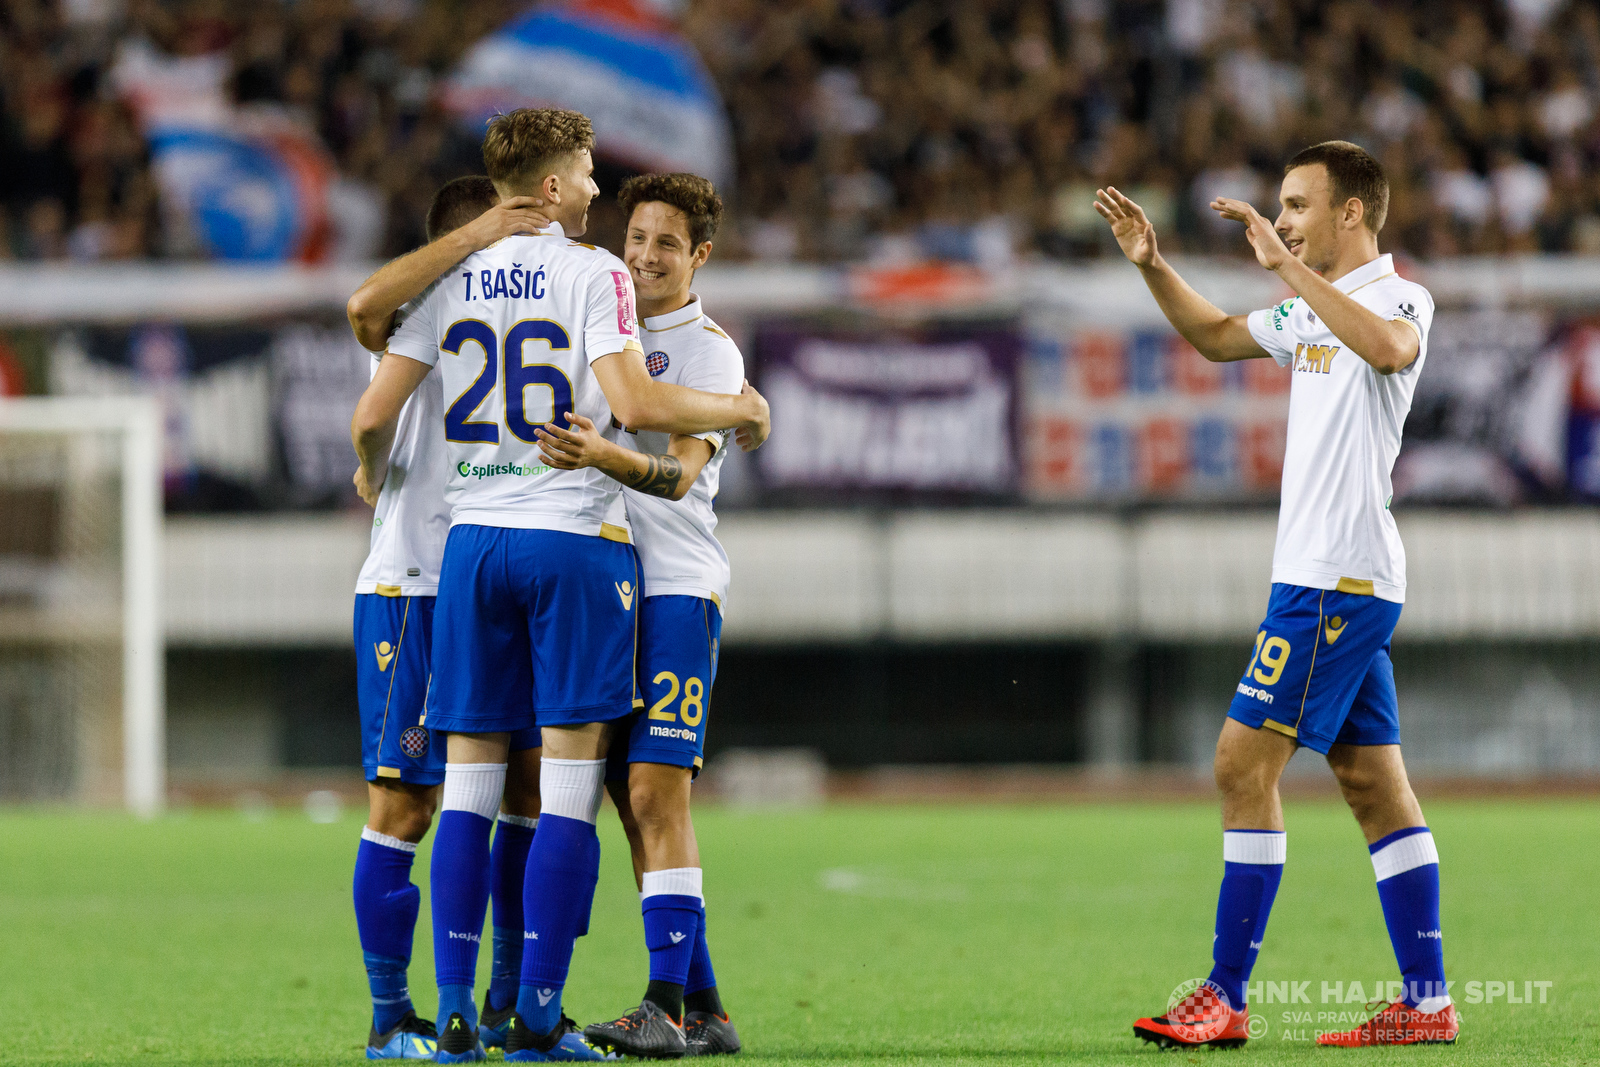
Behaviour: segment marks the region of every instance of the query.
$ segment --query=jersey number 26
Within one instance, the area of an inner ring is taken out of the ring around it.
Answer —
[[[523,347],[530,340],[544,340],[552,351],[571,349],[570,336],[560,324],[547,319],[527,319],[513,325],[504,338],[503,372],[505,425],[514,437],[528,443],[536,443],[535,428],[542,423],[559,421],[565,427],[564,413],[572,410],[573,392],[571,380],[560,368],[548,363],[524,364]],[[483,369],[469,387],[450,405],[445,414],[446,438],[453,442],[499,444],[501,427],[496,422],[473,418],[501,378],[500,342],[491,326],[478,319],[463,319],[451,325],[440,345],[441,351],[459,356],[464,345],[475,343],[484,353]],[[525,394],[533,386],[550,389],[549,414],[530,421]]]

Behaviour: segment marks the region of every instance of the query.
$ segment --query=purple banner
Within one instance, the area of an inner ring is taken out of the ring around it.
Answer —
[[[757,456],[763,481],[769,489],[823,490],[1003,496],[1017,491],[1017,379],[1022,340],[1017,332],[998,328],[917,332],[835,332],[776,326],[759,330],[757,342],[762,389],[774,411],[774,435]]]

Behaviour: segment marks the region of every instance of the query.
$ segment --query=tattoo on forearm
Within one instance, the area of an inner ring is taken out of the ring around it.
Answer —
[[[643,461],[643,469],[636,466],[627,471],[627,484],[639,492],[669,498],[675,494],[684,474],[682,461],[670,455],[647,455],[640,457]]]

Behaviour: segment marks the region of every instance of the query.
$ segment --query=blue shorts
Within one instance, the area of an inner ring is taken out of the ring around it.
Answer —
[[[1228,716],[1252,728],[1267,726],[1324,755],[1332,744],[1377,745],[1400,744],[1398,709],[1389,645],[1403,605],[1371,596],[1274,583],[1265,620],[1256,640],[1256,650],[1232,700]]]
[[[450,529],[442,562],[434,640],[435,677],[429,700],[428,727],[443,732],[487,733],[611,721],[633,710],[638,580],[637,556],[629,543],[551,530],[458,525]]]
[[[655,763],[692,768],[696,775],[702,764],[711,695],[720,647],[721,612],[712,600],[687,595],[665,595],[645,599],[640,620],[639,687],[645,704],[613,736],[608,757],[608,781],[626,780],[629,763]]]
[[[435,597],[358,594],[354,602],[354,637],[357,656],[358,705],[362,736],[362,759],[367,781],[385,778],[421,785],[436,785],[444,781],[445,741],[422,725],[429,682]]]

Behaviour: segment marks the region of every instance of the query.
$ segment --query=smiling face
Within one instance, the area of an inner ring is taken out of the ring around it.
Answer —
[[[712,242],[706,241],[695,247],[691,244],[688,216],[682,210],[660,201],[647,201],[636,205],[630,218],[624,244],[623,259],[633,279],[642,317],[663,314],[676,310],[688,302],[694,271],[705,263],[712,249]]]
[[[1354,238],[1363,227],[1364,206],[1360,200],[1352,198],[1336,205],[1326,165],[1318,163],[1297,167],[1285,174],[1280,191],[1281,212],[1274,225],[1289,251],[1313,270],[1326,271],[1339,257],[1342,232]]]
[[[553,175],[557,182],[556,189],[561,201],[553,213],[553,220],[561,223],[566,236],[577,237],[586,232],[588,223],[588,208],[600,191],[592,178],[594,167],[591,151],[582,150],[571,155],[565,165]],[[544,183],[547,190],[551,187],[548,177]]]

